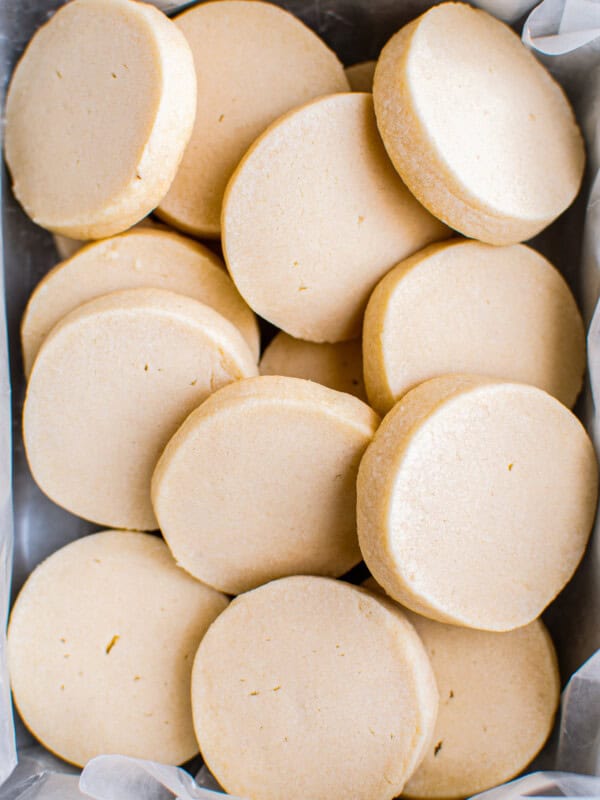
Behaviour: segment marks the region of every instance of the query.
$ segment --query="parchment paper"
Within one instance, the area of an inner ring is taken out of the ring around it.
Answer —
[[[593,315],[600,292],[600,8],[600,0],[546,0],[534,9],[531,0],[480,0],[476,3],[522,30],[524,40],[565,86],[576,108],[588,145],[588,172],[582,196],[562,218],[532,243],[560,267],[580,300],[589,328],[589,384],[578,409],[600,453],[600,418],[595,409],[600,400],[600,311]],[[97,529],[53,505],[35,486],[27,468],[19,430],[24,387],[18,335],[20,318],[31,290],[57,259],[50,235],[31,224],[11,196],[5,171],[0,178],[2,193],[2,223],[0,234],[4,269],[0,273],[0,290],[5,289],[8,341],[3,322],[4,307],[0,303],[0,621],[7,617],[11,580],[13,596],[31,570],[50,553],[70,541]],[[600,653],[593,655],[600,646],[600,529],[598,525],[587,555],[574,580],[545,616],[557,646],[564,681],[579,667],[563,692],[561,720],[554,737],[532,768],[542,770],[479,796],[493,800],[537,796],[600,797]],[[18,720],[13,727],[5,659],[5,641],[0,624],[0,800],[72,800],[83,797],[112,800],[216,799],[216,784],[204,767],[194,779],[186,770],[113,755],[92,759],[81,775],[36,744]],[[347,65],[377,56],[381,46],[399,27],[432,4],[424,0],[289,0],[277,3],[294,12],[321,35]],[[34,30],[61,4],[63,0],[0,0],[0,102],[14,63]],[[171,13],[177,4],[170,0],[156,0],[156,5]],[[11,510],[10,462],[13,469],[14,519]],[[12,380],[12,418],[10,391]]]

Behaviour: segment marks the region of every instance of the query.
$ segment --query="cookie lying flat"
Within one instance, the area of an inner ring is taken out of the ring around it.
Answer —
[[[365,61],[353,65],[345,69],[346,76],[349,82],[352,91],[361,92],[372,92],[373,78],[377,61]]]
[[[472,241],[453,240],[425,249],[404,261],[384,277],[371,296],[364,319],[363,338],[365,379],[371,404],[378,412],[385,413],[409,390],[429,378],[447,374],[477,374],[536,385],[555,396],[568,407],[573,405],[581,389],[586,360],[584,326],[574,298],[562,276],[543,256],[523,245],[496,247]]]
[[[536,618],[569,581],[585,550],[596,508],[598,472],[593,446],[577,418],[554,398],[534,387],[469,376],[453,376],[429,380],[407,394],[386,417],[360,464],[357,492],[358,533],[362,554],[375,578],[390,596],[417,612],[440,621],[493,631],[502,631],[520,627]]]
[[[573,202],[581,183],[585,158],[583,141],[565,93],[510,28],[487,13],[462,3],[441,3],[399,31],[384,47],[376,68],[373,91],[378,126],[389,155],[409,189],[431,212],[464,235],[493,244],[510,244],[529,239],[552,222]]]
[[[223,246],[228,268],[242,296],[255,311],[294,337],[319,342],[333,342],[359,337],[365,305],[374,286],[399,260],[447,234],[447,229],[420,206],[399,179],[387,157],[376,129],[371,96],[361,93],[343,94],[319,99],[279,119],[252,145],[228,185],[223,208]]]
[[[31,218],[41,226],[74,239],[102,238],[125,230],[148,214],[166,193],[175,174],[192,131],[196,104],[196,85],[193,58],[186,40],[174,24],[153,6],[128,0],[76,0],[65,5],[34,35],[12,77],[6,105],[6,158],[13,180],[13,192]]]
[[[203,582],[235,595],[278,577],[295,574],[342,575],[361,560],[356,534],[355,485],[359,461],[377,426],[379,417],[358,399],[311,382],[293,378],[267,376],[240,382],[217,393],[191,414],[165,448],[152,479],[152,503],[163,534],[178,564]]]
[[[422,640],[431,661],[440,695],[440,703],[434,734],[423,761],[404,788],[403,795],[416,798],[461,798],[470,796],[512,779],[526,767],[541,749],[550,734],[559,700],[560,682],[555,651],[549,635],[540,619],[510,632],[494,633],[456,627],[433,621],[402,608]],[[382,591],[370,578],[363,585],[371,591]]]
[[[73,257],[52,269],[39,284],[31,296],[22,321],[21,332],[25,373],[28,375],[40,346],[54,325],[65,315],[83,303],[113,291],[138,288],[151,288],[164,289],[194,298],[213,308],[237,327],[247,343],[255,359],[258,358],[260,342],[258,326],[254,315],[242,299],[224,270],[221,261],[210,251],[198,243],[171,232],[148,230],[136,230],[87,246]]]
[[[178,570],[160,538],[140,533],[105,531],[76,541],[54,553],[31,573],[13,608],[8,634],[8,658],[14,701],[27,727],[51,752],[81,767],[93,756],[114,753],[180,765],[197,753],[189,701],[191,668],[196,649],[209,624],[226,608],[228,599]]]
[[[174,183],[156,212],[173,226],[198,235],[218,236],[223,195],[227,182],[247,149],[274,119],[293,108],[319,96],[349,90],[341,63],[323,41],[292,14],[269,3],[223,0],[197,5],[177,16],[175,22],[190,44],[194,56],[198,88],[198,108],[195,128]]]
[[[57,504],[85,519],[114,527],[148,530],[158,527],[150,502],[151,474],[165,445],[189,413],[213,391],[229,382],[256,374],[257,368],[244,340],[233,325],[212,309],[188,297],[157,289],[133,289],[99,297],[71,312],[56,325],[40,349],[30,377],[23,414],[24,441],[31,471],[40,488]]]
[[[259,365],[261,375],[277,375],[301,378],[311,380],[333,389],[351,394],[366,402],[366,393],[364,385],[361,345],[360,339],[332,344],[308,342],[294,338],[283,332],[279,332],[265,350]]]
[[[432,732],[437,708],[437,693],[429,661],[414,629],[402,617],[359,588],[337,581],[315,577],[290,577],[269,584],[237,598],[209,629],[194,660],[192,680],[192,706],[195,726],[203,758],[222,786],[230,793],[255,800],[303,799],[322,800],[389,800],[397,796],[421,757],[424,746]]]

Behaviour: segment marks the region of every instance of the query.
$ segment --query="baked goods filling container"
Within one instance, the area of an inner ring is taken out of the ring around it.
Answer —
[[[546,0],[537,6],[529,0],[478,0],[476,4],[511,24],[565,88],[573,104],[587,143],[587,169],[582,191],[573,206],[532,243],[560,269],[577,297],[588,329],[588,380],[576,409],[600,453],[600,421],[595,412],[595,400],[600,403],[600,312],[593,314],[600,291],[600,0]],[[6,168],[2,170],[2,267],[0,279],[6,305],[0,305],[0,618],[5,621],[12,600],[33,568],[51,553],[71,541],[99,529],[52,504],[35,485],[27,467],[21,433],[21,415],[25,389],[19,338],[20,319],[32,289],[58,260],[51,235],[31,223],[13,197]],[[557,648],[564,688],[562,706],[554,735],[525,778],[485,793],[493,797],[544,796],[600,796],[600,651],[600,559],[600,530],[597,524],[586,555],[573,581],[544,615]],[[34,741],[12,714],[3,629],[0,635],[0,800],[94,797],[143,800],[213,797],[211,778],[197,761],[190,766],[191,772],[114,755],[101,756],[88,764],[81,779],[77,770],[57,760]],[[345,65],[376,58],[383,44],[398,29],[433,4],[420,0],[286,0],[277,3],[298,16],[333,48]],[[32,34],[63,3],[59,0],[0,0],[0,52],[2,107],[11,71]],[[154,3],[170,14],[182,7],[169,0],[158,0]]]

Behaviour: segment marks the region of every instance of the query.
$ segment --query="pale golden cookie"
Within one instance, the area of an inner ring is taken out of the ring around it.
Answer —
[[[447,229],[419,205],[399,179],[387,157],[376,128],[371,96],[363,93],[345,93],[316,100],[278,120],[251,147],[228,185],[223,208],[223,246],[228,268],[242,296],[255,311],[294,337],[319,342],[334,342],[359,336],[363,312],[370,293],[382,276],[399,261],[429,243],[448,235]]]
[[[197,235],[219,236],[223,195],[228,181],[245,152],[270,123],[282,114],[318,96],[349,90],[341,63],[324,42],[292,14],[269,3],[240,0],[222,0],[197,5],[177,16],[174,22],[188,40],[193,53],[197,77],[198,107],[195,128],[173,185],[156,212],[172,225]]]
[[[434,727],[438,698],[430,663],[415,631],[399,612],[390,610],[374,596],[346,583],[318,577],[289,577],[263,586],[237,598],[210,628],[198,650],[192,673],[192,705],[194,722],[203,758],[222,786],[231,794],[256,800],[390,800],[398,795],[417,764]]]
[[[366,393],[363,378],[363,365],[360,339],[332,344],[326,343],[316,343],[295,339],[284,332],[279,332],[264,351],[259,366],[260,374],[265,375],[277,375],[308,379],[333,389],[351,394],[366,402]]]
[[[440,621],[493,631],[504,631],[525,625],[537,617],[569,581],[583,554],[594,518],[597,497],[598,469],[593,446],[579,420],[553,397],[534,387],[471,376],[451,376],[429,380],[410,392],[388,413],[360,465],[357,490],[358,533],[362,554],[373,575],[389,595],[411,609]]]
[[[575,300],[562,276],[544,257],[525,245],[496,247],[473,241],[453,240],[427,248],[402,262],[382,279],[371,296],[365,313],[363,339],[365,380],[371,405],[383,415],[409,390],[427,379],[447,374],[476,374],[537,385],[571,408],[580,392],[586,362],[585,333],[582,319]]]
[[[376,61],[370,60],[355,64],[344,69],[352,91],[363,92],[372,92],[373,78],[376,65]]]
[[[89,241],[74,239],[57,234],[53,234],[53,238],[55,247],[61,260],[66,260],[74,255]],[[168,230],[168,226],[155,222],[153,218],[149,216],[144,218],[129,230],[145,228],[164,230]]]
[[[163,448],[188,414],[216,389],[239,378],[255,375],[257,368],[247,346],[237,329],[217,312],[194,299],[159,289],[136,289],[104,295],[72,311],[55,326],[42,345],[31,372],[23,414],[23,433],[29,466],[38,485],[53,501],[79,516],[104,525],[148,531],[158,527],[150,502],[150,478]]]
[[[113,291],[138,288],[151,288],[164,289],[194,298],[214,309],[236,326],[246,341],[254,358],[258,359],[260,343],[259,332],[255,316],[242,299],[224,270],[221,261],[210,251],[200,244],[172,232],[136,229],[116,237],[88,245],[68,260],[55,266],[37,286],[30,298],[22,321],[21,334],[25,374],[29,374],[39,348],[53,326],[65,315],[83,303]]]
[[[401,608],[421,638],[432,664],[440,696],[440,703],[434,734],[426,750],[425,758],[405,786],[403,795],[415,798],[437,799],[469,797],[512,779],[528,765],[545,743],[551,731],[559,700],[560,682],[555,651],[549,635],[540,619],[524,627],[505,633],[477,631],[436,622]],[[372,578],[362,584],[371,591],[382,591]]]
[[[174,177],[193,128],[196,103],[196,83],[192,54],[184,36],[164,14],[148,4],[126,0],[74,0],[63,7],[33,36],[12,77],[7,98],[5,152],[16,197],[35,223],[68,237],[83,240],[108,236],[123,231],[147,215],[163,199]]]
[[[384,47],[376,67],[373,90],[378,126],[389,155],[409,189],[434,214],[464,235],[494,244],[510,244],[529,239],[548,225],[572,203],[580,187],[585,159],[583,141],[572,110],[561,87],[508,26],[487,13],[462,3],[441,3],[399,31]]]
[[[167,544],[179,565],[199,579],[230,594],[237,594],[284,575],[302,574],[342,575],[361,560],[356,534],[356,476],[360,460],[379,423],[376,413],[356,398],[298,378],[266,376],[239,382],[216,393],[191,414],[166,446],[152,479],[152,504]]]
[[[8,633],[8,659],[14,700],[21,717],[34,736],[56,755],[81,767],[94,756],[113,753],[179,765],[197,754],[189,697],[192,662],[199,643],[209,625],[227,606],[227,598],[194,580],[177,568],[162,540],[148,534],[117,531],[106,531],[79,539],[54,553],[33,571],[21,591],[13,608]]]

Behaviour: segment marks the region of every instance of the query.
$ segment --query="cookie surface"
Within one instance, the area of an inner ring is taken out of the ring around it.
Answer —
[[[406,779],[417,764],[433,728],[437,707],[437,692],[428,659],[415,631],[402,616],[389,610],[372,595],[346,583],[318,577],[291,577],[273,582],[237,598],[209,630],[198,651],[193,667],[192,700],[194,723],[204,760],[227,792],[256,800],[302,799],[390,800],[399,794]]]
[[[14,605],[8,632],[8,658],[14,700],[27,727],[51,752],[81,767],[95,755],[116,753],[178,765],[198,753],[189,701],[191,671],[195,651],[208,626],[227,605],[226,597],[190,578],[176,567],[164,543],[157,536],[119,531],[104,531],[73,542],[50,556],[29,577]]]
[[[543,746],[551,731],[559,700],[560,681],[555,650],[547,630],[540,619],[510,632],[494,633],[457,627],[436,622],[399,607],[420,636],[431,662],[440,696],[440,703],[433,737],[428,745],[425,758],[405,786],[403,796],[418,798],[458,798],[469,797],[512,779],[527,766]],[[383,592],[374,580],[369,578],[362,586],[373,592]]]
[[[217,393],[191,414],[167,445],[152,478],[152,502],[162,533],[178,564],[203,582],[235,595],[278,577],[295,574],[342,575],[361,560],[356,534],[355,485],[359,461],[377,426],[379,417],[358,399],[311,382],[293,378],[265,376],[243,381]]]
[[[399,179],[387,157],[376,128],[370,94],[345,93],[316,100],[276,121],[251,147],[229,183],[223,206],[223,246],[228,268],[240,293],[255,311],[294,337],[317,342],[333,342],[359,337],[364,309],[369,295],[379,279],[401,259],[447,234],[447,229],[420,206]]]
[[[476,374],[535,385],[553,395],[570,408],[581,390],[586,361],[584,325],[575,300],[562,276],[542,255],[523,245],[496,247],[473,241],[451,241],[426,248],[402,262],[383,278],[371,295],[365,315],[363,331],[365,379],[371,404],[379,413],[385,413],[408,391],[427,379],[446,374]]]
[[[150,502],[150,477],[163,448],[186,416],[217,388],[242,377],[256,375],[257,368],[241,334],[217,312],[195,300],[160,289],[135,289],[102,296],[72,311],[55,326],[40,349],[29,380],[23,415],[24,440],[29,466],[38,485],[53,501],[79,516],[104,525],[149,531],[158,527]]]
[[[492,631],[507,631],[535,620],[569,581],[585,550],[596,508],[598,472],[593,446],[577,418],[556,400],[535,387],[470,376],[451,376],[429,380],[407,394],[385,418],[360,465],[357,489],[358,534],[362,555],[375,578],[390,596],[415,611],[439,621]]]
[[[57,234],[53,234],[53,238],[54,244],[60,260],[66,260],[70,258],[84,246],[89,243],[89,241],[74,239]],[[151,216],[145,217],[129,229],[129,231],[147,228],[151,229],[168,230],[168,227],[155,221]]]
[[[399,31],[382,50],[375,74],[373,92],[378,125],[389,155],[409,189],[432,213],[466,236],[493,244],[510,244],[529,239],[548,225],[572,203],[581,183],[585,157],[583,142],[572,110],[562,89],[509,27],[484,11],[459,3],[441,3]]]
[[[21,332],[25,373],[29,374],[35,357],[42,343],[52,328],[60,319],[80,305],[104,294],[125,289],[148,288],[164,289],[193,298],[211,307],[236,326],[246,341],[255,359],[258,358],[260,344],[258,326],[254,315],[242,299],[224,270],[224,265],[210,250],[198,243],[172,232],[138,229],[116,237],[88,245],[73,257],[53,268],[37,286],[30,298],[22,321]]]
[[[101,238],[125,230],[148,214],[167,192],[192,131],[196,102],[196,82],[191,51],[182,34],[166,16],[150,5],[129,0],[76,0],[65,5],[35,34],[13,74],[7,98],[5,151],[16,197],[36,224],[75,239]]]
[[[185,231],[204,236],[219,236],[223,194],[228,181],[245,152],[272,121],[289,110],[319,96],[349,90],[342,65],[321,39],[290,13],[269,3],[222,0],[198,5],[176,16],[175,23],[190,44],[194,56],[198,89],[198,108],[195,128],[174,183],[156,212],[169,223]]]
[[[265,375],[277,375],[301,378],[313,381],[333,389],[351,394],[366,402],[366,393],[363,378],[363,365],[360,339],[332,344],[308,342],[294,338],[281,331],[273,339],[263,353],[259,366],[260,374]]]

